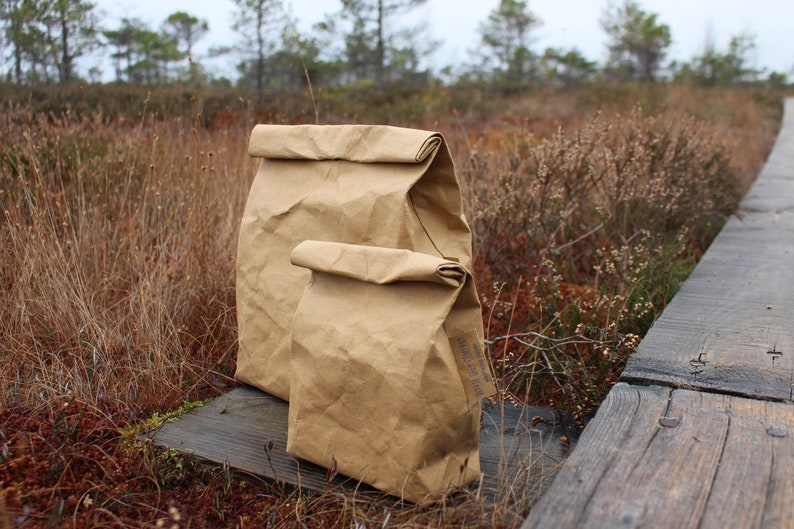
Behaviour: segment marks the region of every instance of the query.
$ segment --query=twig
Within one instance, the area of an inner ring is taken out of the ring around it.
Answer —
[[[546,350],[569,344],[578,343],[585,343],[590,344],[599,342],[599,340],[588,338],[579,334],[562,338],[555,338],[535,332],[529,331],[522,333],[512,334],[501,336],[485,341],[486,345],[492,345],[504,340],[515,340],[522,344],[539,349]],[[519,338],[532,337],[548,341],[556,345],[552,347],[543,348],[520,339]]]
[[[611,214],[606,220],[602,222],[594,228],[577,238],[573,240],[559,246],[551,250],[552,255],[558,255],[565,249],[576,244],[586,238],[592,235],[602,228],[611,217]]]

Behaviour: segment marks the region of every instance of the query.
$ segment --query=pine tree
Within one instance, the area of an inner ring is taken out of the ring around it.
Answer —
[[[658,20],[658,14],[644,12],[635,0],[626,0],[620,5],[610,3],[602,16],[601,25],[608,37],[609,60],[606,67],[619,77],[628,80],[652,81],[656,79],[667,51],[672,42],[670,27]]]
[[[541,23],[538,17],[530,11],[525,0],[501,0],[499,4],[490,14],[486,22],[480,26],[479,30],[483,46],[485,63],[494,62],[493,70],[497,75],[498,80],[502,82],[508,87],[517,87],[529,80],[534,74],[537,61],[535,55],[529,49],[531,31]]]

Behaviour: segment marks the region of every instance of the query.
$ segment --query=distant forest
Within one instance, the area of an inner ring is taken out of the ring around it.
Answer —
[[[754,34],[744,33],[733,36],[724,50],[709,42],[702,51],[683,63],[666,60],[672,41],[671,27],[633,0],[611,3],[601,14],[600,25],[606,36],[608,56],[603,64],[590,60],[578,48],[533,49],[535,32],[542,23],[523,0],[504,0],[478,25],[477,47],[465,64],[449,65],[436,72],[428,69],[424,60],[438,43],[427,37],[423,26],[400,26],[396,19],[428,0],[341,0],[341,8],[305,33],[298,32],[296,20],[290,18],[281,0],[234,0],[233,30],[240,37],[234,46],[212,48],[206,58],[227,57],[237,75],[230,79],[206,67],[194,53],[195,44],[208,34],[210,22],[183,11],[174,12],[154,28],[137,18],[122,18],[116,28],[102,26],[94,3],[86,0],[0,0],[0,73],[5,83],[21,85],[42,85],[96,82],[103,76],[98,63],[83,70],[77,67],[89,58],[112,63],[114,82],[141,85],[187,82],[198,85],[215,85],[265,93],[305,88],[307,81],[328,88],[352,86],[383,88],[394,84],[423,86],[434,83],[479,83],[510,91],[536,87],[570,88],[587,82],[681,80],[704,86],[724,86],[753,83],[786,84],[786,74],[753,69],[750,58],[756,44]]]

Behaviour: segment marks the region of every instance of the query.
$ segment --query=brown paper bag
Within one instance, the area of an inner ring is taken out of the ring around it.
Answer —
[[[460,192],[448,148],[439,133],[384,126],[295,126],[257,125],[251,134],[249,154],[263,159],[251,188],[240,229],[237,262],[237,312],[239,331],[239,347],[236,376],[239,380],[286,399],[289,395],[290,331],[295,310],[309,276],[309,271],[289,264],[290,251],[303,240],[322,240],[406,249],[458,260],[466,269],[471,269],[471,235],[462,213]]]
[[[292,337],[291,382],[287,452],[361,481],[413,502],[479,478],[479,426],[481,398],[494,392],[489,368],[482,353],[482,317],[471,275],[460,263],[413,251],[324,242],[306,241],[292,251],[292,263],[313,271],[295,315]]]

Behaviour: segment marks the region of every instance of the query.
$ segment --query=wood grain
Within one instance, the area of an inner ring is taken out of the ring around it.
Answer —
[[[633,468],[642,456],[646,446],[657,430],[656,420],[667,410],[670,389],[661,387],[637,388],[620,382],[614,386],[580,438],[577,449],[571,453],[553,483],[533,509],[523,527],[578,527],[587,509],[607,475],[623,472],[626,467]]]
[[[794,516],[791,504],[794,467],[794,408],[791,404],[768,402],[687,390],[673,390],[668,401],[664,388],[631,386],[620,382],[612,391],[551,486],[533,509],[522,528],[580,528],[599,527],[622,528],[711,528],[794,527]],[[630,413],[631,406],[615,407],[613,403],[620,401],[637,403],[637,408]],[[615,411],[629,412],[616,421]]]
[[[339,475],[330,480],[327,471],[316,465],[294,458],[286,453],[286,444],[288,403],[249,386],[241,386],[217,398],[148,435],[157,444],[181,451],[256,476],[292,485],[300,485],[314,490],[357,489],[359,484]]]
[[[655,410],[642,410],[637,414],[647,422],[655,420],[657,427],[650,438],[637,438],[642,454],[634,466],[620,460],[619,470],[609,474],[594,495],[582,519],[586,527],[658,527],[693,528],[697,527],[711,489],[711,484],[718,465],[729,423],[723,396],[687,391],[675,391],[669,406],[662,415],[654,414]],[[659,425],[662,417],[677,419],[677,426],[667,427]]]
[[[767,402],[745,399],[732,399],[730,410],[730,431],[724,447],[723,458],[726,464],[720,466],[712,488],[709,503],[709,510],[704,514],[702,526],[705,529],[719,529],[733,525],[740,527],[760,527],[766,504],[764,497],[771,480],[773,462],[772,445],[775,439],[767,433]]]
[[[766,418],[767,435],[771,435],[771,474],[766,496],[766,500],[761,527],[770,529],[781,527],[794,527],[794,478],[794,413],[794,406],[767,403]],[[785,433],[785,437],[779,437],[781,431]]]

